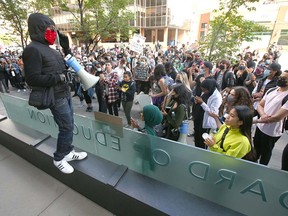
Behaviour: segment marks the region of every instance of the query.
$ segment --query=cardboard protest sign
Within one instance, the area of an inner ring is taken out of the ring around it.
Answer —
[[[142,53],[143,51],[143,50],[145,43],[146,38],[138,34],[134,34],[134,35],[131,41],[130,42],[130,50],[131,50],[137,53]]]

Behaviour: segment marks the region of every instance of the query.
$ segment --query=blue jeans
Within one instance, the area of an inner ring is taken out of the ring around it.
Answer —
[[[58,126],[59,130],[57,142],[57,148],[55,152],[54,153],[54,159],[55,161],[59,161],[63,159],[63,158],[73,150],[74,146],[72,145],[73,139],[74,120],[72,102],[70,94],[69,96],[55,100],[55,104],[56,105],[51,108],[50,109],[53,115],[54,119]]]

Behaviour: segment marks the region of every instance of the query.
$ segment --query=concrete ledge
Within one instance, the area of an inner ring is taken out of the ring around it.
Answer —
[[[198,197],[130,170],[125,166],[116,164],[91,154],[88,154],[88,158],[82,161],[75,161],[71,162],[75,170],[73,174],[67,175],[63,174],[56,169],[52,162],[52,156],[56,146],[56,140],[49,136],[14,122],[8,119],[0,121],[0,144],[14,152],[37,167],[93,201],[116,215],[135,215],[140,216],[155,215],[185,215],[189,216],[194,215],[226,215],[232,216],[241,214],[227,208]]]

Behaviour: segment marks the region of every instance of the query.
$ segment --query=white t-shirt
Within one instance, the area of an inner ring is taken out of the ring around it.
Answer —
[[[120,83],[123,79],[123,75],[125,71],[130,71],[131,70],[127,67],[126,66],[126,70],[122,67],[119,67],[119,66],[115,68],[114,71],[115,72],[117,72],[119,79]]]
[[[264,109],[264,113],[268,115],[269,116],[271,116],[275,114],[282,108],[286,110],[288,110],[288,100],[282,107],[282,101],[287,94],[288,96],[288,91],[280,92],[278,87],[277,90],[274,90],[268,94],[266,93],[263,98],[265,101]],[[283,126],[283,120],[282,120],[278,122],[268,123],[258,123],[257,126],[262,132],[270,136],[274,137],[278,137],[282,135],[284,133],[282,132]]]

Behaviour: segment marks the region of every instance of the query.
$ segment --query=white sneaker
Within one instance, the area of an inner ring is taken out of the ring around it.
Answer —
[[[82,101],[80,101],[80,105],[79,103],[78,107],[83,107],[84,106],[84,102]]]
[[[20,92],[22,90],[18,89],[17,92]]]
[[[54,160],[53,162],[56,167],[62,172],[66,174],[70,174],[73,173],[74,169],[65,159],[65,158],[60,161],[56,161]]]
[[[65,160],[69,162],[69,161],[78,160],[82,160],[86,158],[87,157],[87,153],[85,152],[75,152],[73,149],[69,154],[64,157]]]

